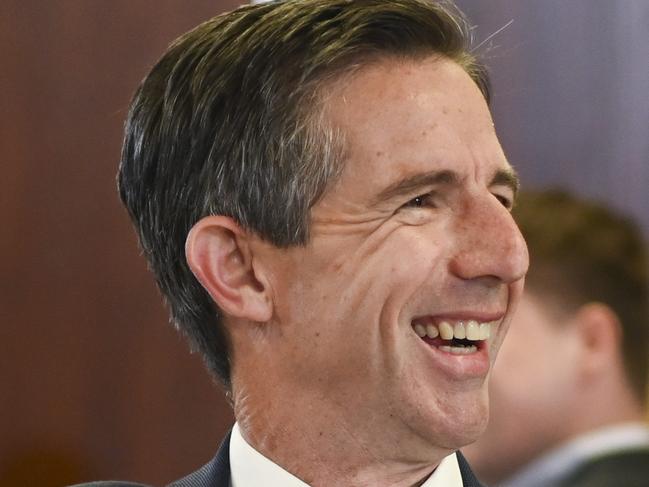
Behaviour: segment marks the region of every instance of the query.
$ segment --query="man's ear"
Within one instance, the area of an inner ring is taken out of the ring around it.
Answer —
[[[251,236],[232,219],[224,216],[209,216],[203,218],[194,225],[186,239],[185,254],[190,268],[198,280],[222,310],[228,315],[256,322],[265,322],[270,320],[273,312],[273,307],[268,285],[264,281],[263,276],[256,275],[249,243]]]
[[[621,346],[621,325],[615,312],[608,306],[602,303],[594,302],[581,306],[575,315],[577,330],[582,348],[584,370],[588,373],[599,373],[604,368],[610,368],[620,354],[619,350]]]

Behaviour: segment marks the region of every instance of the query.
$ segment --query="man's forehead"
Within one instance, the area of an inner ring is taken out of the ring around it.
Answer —
[[[354,65],[320,85],[319,94],[326,112],[332,117],[346,109],[360,115],[357,109],[362,106],[373,111],[380,111],[384,106],[374,104],[378,100],[390,101],[394,99],[409,100],[414,105],[425,103],[427,99],[449,98],[458,95],[457,83],[469,83],[477,97],[486,102],[479,88],[471,78],[464,68],[455,61],[437,54],[414,58],[390,56],[382,56],[363,61],[363,63]]]
[[[446,58],[430,57],[421,59],[383,59],[369,66],[361,68],[329,92],[323,103],[325,119],[340,136],[343,158],[342,174],[332,188],[346,184],[355,191],[354,199],[379,200],[426,185],[459,183],[472,176],[480,180],[482,184],[503,184],[516,190],[518,185],[516,177],[500,148],[486,101],[476,84],[458,64]]]
[[[339,132],[346,143],[346,149],[352,149],[357,137],[369,142],[381,152],[381,146],[396,137],[401,144],[410,144],[427,135],[436,135],[445,130],[464,131],[463,137],[470,133],[472,137],[477,133],[476,126],[490,137],[496,133],[485,99],[476,84],[458,64],[451,60],[434,57],[421,60],[403,60],[385,59],[378,63],[358,69],[353,75],[339,80],[322,98],[323,119]],[[442,144],[438,150],[445,149]]]

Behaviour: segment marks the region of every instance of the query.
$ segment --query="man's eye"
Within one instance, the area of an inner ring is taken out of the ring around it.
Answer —
[[[513,200],[503,195],[493,194],[496,198],[503,206],[509,210],[512,210],[513,206]]]
[[[424,194],[415,197],[406,203],[403,207],[410,208],[417,208],[426,207],[433,208],[436,206],[434,200],[433,195],[429,194]]]

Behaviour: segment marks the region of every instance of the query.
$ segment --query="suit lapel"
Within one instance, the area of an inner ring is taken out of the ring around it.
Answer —
[[[485,487],[477,479],[473,473],[468,463],[460,451],[457,451],[457,458],[461,474],[463,481],[463,487]]]
[[[197,471],[175,482],[171,483],[168,487],[230,487],[230,466],[229,453],[230,433],[228,433],[219,448],[214,458],[207,464]]]

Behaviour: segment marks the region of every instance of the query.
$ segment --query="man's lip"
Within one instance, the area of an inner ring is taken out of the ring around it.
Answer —
[[[469,379],[484,378],[488,372],[490,367],[490,353],[488,340],[476,343],[477,350],[473,353],[465,355],[456,355],[442,350],[432,343],[427,339],[423,339],[416,337],[421,346],[425,348],[426,353],[430,359],[435,370],[442,373],[453,380],[464,380]],[[434,339],[430,341],[434,343]]]
[[[414,317],[410,322],[415,323],[429,324],[427,323],[438,324],[444,321],[452,322],[461,321],[468,321],[472,320],[480,323],[495,322],[501,322],[505,315],[504,312],[483,313],[471,312],[455,312],[451,313],[440,313],[420,315]]]

